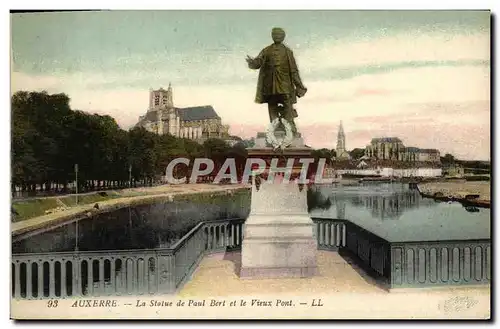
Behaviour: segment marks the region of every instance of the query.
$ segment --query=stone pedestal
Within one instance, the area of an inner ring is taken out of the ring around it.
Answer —
[[[255,178],[252,179],[251,212],[245,223],[242,246],[242,259],[240,277],[247,278],[309,277],[317,274],[316,254],[317,250],[317,244],[313,224],[307,210],[307,186],[301,186],[293,181],[285,183],[278,176],[273,182],[263,181],[259,184],[255,185]],[[293,157],[297,159],[310,156],[311,150],[303,145],[302,140],[294,141],[295,145],[286,149],[280,153],[275,153],[272,148],[260,141],[258,136],[255,147],[248,149],[249,156],[270,159],[274,157],[288,158]]]

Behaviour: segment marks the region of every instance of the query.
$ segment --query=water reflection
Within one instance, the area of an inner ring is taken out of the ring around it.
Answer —
[[[372,184],[353,186],[314,186],[308,194],[310,214],[314,217],[341,219],[347,220],[377,235],[390,241],[412,241],[464,239],[481,239],[490,237],[490,209],[471,207],[464,207],[460,203],[436,202],[432,199],[421,197],[417,190],[411,189],[406,184],[390,183],[376,185]]]
[[[377,186],[372,185],[360,186],[356,188],[350,187],[344,188],[340,187],[336,188],[331,188],[319,187],[314,189],[310,201],[312,204],[311,209],[324,209],[335,208],[336,218],[341,219],[346,219],[346,206],[368,209],[373,217],[383,220],[392,220],[399,219],[406,210],[426,206],[431,207],[436,204],[422,199],[417,190],[411,189],[407,189],[400,185],[384,184]]]
[[[211,220],[221,220],[231,218],[247,218],[249,211],[249,193],[244,193],[236,194],[194,202],[186,201],[168,202],[124,208],[108,213],[98,215],[91,219],[80,220],[23,240],[12,243],[12,253],[31,253],[61,251],[125,250],[136,249],[151,249],[172,246],[200,222]]]

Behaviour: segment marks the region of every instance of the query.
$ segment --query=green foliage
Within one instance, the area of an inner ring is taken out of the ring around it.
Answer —
[[[134,128],[127,131],[121,129],[112,117],[71,110],[69,97],[64,94],[49,95],[45,92],[17,92],[11,97],[12,113],[12,188],[20,186],[24,192],[42,188],[49,190],[63,186],[63,190],[75,181],[74,165],[78,163],[78,191],[99,189],[101,187],[128,187],[130,177],[133,182],[151,183],[158,180],[159,176],[164,174],[168,163],[176,157],[185,157],[191,159],[202,156],[209,157],[220,162],[233,154],[246,158],[246,151],[239,148],[231,148],[223,140],[210,139],[201,145],[192,140],[166,135],[159,135],[149,132],[142,128]]]
[[[16,212],[18,214],[12,217],[12,222],[17,222],[39,216],[45,215],[47,210],[49,210],[64,206],[68,207],[72,207],[76,205],[76,196],[72,195],[71,196],[42,198],[36,198],[19,201],[15,201],[12,203],[12,207]],[[78,196],[78,205],[83,205],[96,203],[115,198],[119,198],[120,194],[109,192],[104,195],[100,195],[97,193],[82,195]]]
[[[349,152],[352,159],[357,160],[364,156],[365,150],[366,149],[360,148],[356,148]]]
[[[15,222],[35,217],[44,215],[45,211],[56,208],[60,206],[56,198],[45,198],[41,199],[32,199],[23,201],[13,202],[12,207],[15,211],[18,214],[12,217],[12,221]]]
[[[316,163],[320,160],[318,159],[324,158],[326,159],[326,163],[329,164],[334,160],[332,160],[336,155],[336,154],[335,150],[325,149],[327,148],[323,148],[321,149],[317,149],[313,150],[311,154],[313,158],[314,158]]]
[[[456,159],[455,158],[453,155],[447,153],[445,156],[440,158],[442,164],[445,165],[449,165],[454,164]]]

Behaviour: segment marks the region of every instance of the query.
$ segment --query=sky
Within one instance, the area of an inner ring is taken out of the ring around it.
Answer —
[[[101,12],[11,14],[11,93],[22,90],[69,94],[72,109],[112,115],[123,129],[130,129],[147,110],[149,89],[172,86],[175,107],[212,105],[233,134],[246,138],[255,137],[256,133],[268,129],[267,104],[256,104],[254,100],[258,72],[248,68],[245,61],[247,55],[256,56],[262,48],[272,43],[270,32],[273,27],[283,27],[287,34],[285,42],[293,51],[304,83],[309,92],[295,104],[299,115],[296,123],[307,144],[316,148],[335,148],[339,123],[343,122],[347,149],[366,146],[375,137],[400,137],[406,146],[439,149],[442,154],[450,153],[461,159],[490,160],[490,13],[486,11],[109,11]]]

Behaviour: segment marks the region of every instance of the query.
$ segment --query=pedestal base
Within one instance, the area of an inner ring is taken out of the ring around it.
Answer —
[[[244,226],[242,249],[242,257],[240,277],[244,279],[255,279],[289,277],[310,277],[318,274],[316,259],[317,243],[314,231],[314,225],[307,211],[307,189],[301,189],[294,183],[284,184],[265,182],[258,191],[253,185],[251,212]]]
[[[242,247],[242,265],[239,278],[246,279],[282,278],[285,277],[310,277],[318,274],[316,262],[316,256],[317,246],[314,237],[285,236],[281,238],[260,236],[261,237],[250,239],[245,236]],[[255,231],[262,233],[262,227],[253,226],[245,227],[245,234],[251,234]],[[280,225],[270,228],[270,231],[280,231]],[[286,225],[282,228],[285,231],[289,229],[290,225]]]

